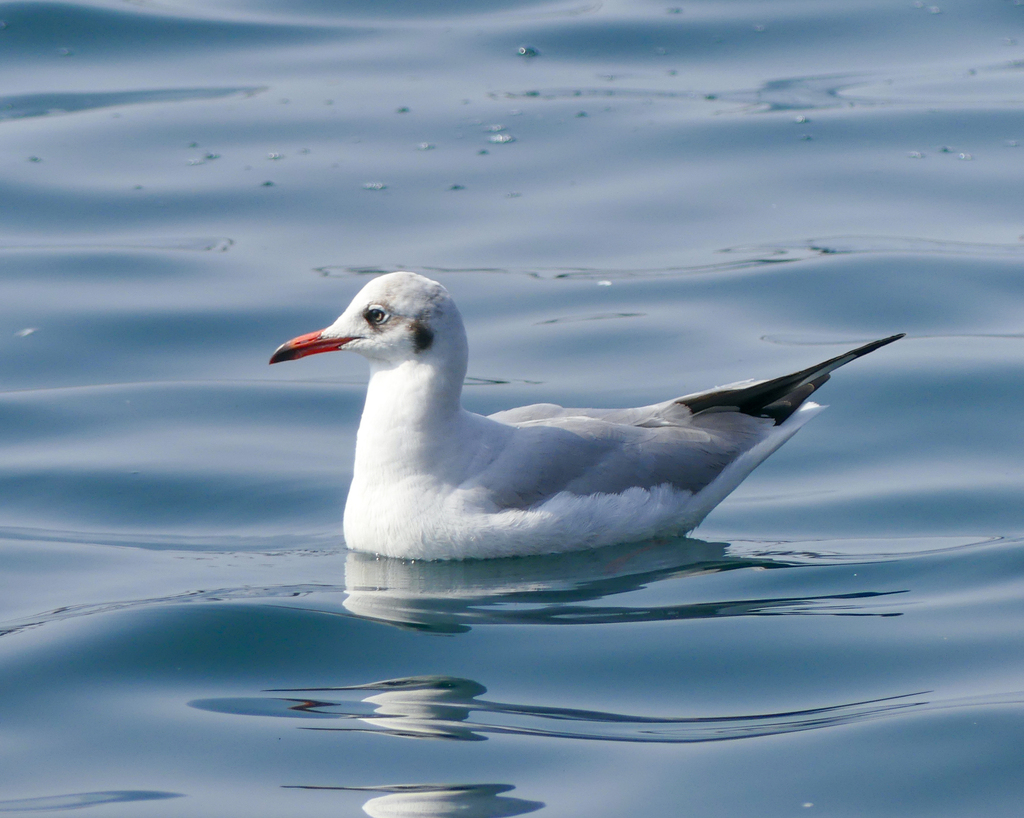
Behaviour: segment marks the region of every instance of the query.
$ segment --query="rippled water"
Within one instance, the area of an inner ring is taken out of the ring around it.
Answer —
[[[1019,0],[629,3],[192,0],[0,4],[0,210],[0,813],[123,815],[619,816],[624,815],[1017,816],[1020,810],[1024,716],[1024,547],[1021,406],[1024,401],[1024,7]],[[472,353],[465,405],[480,413],[543,400],[601,407],[646,403],[733,380],[782,374],[899,330],[909,337],[843,370],[819,394],[831,407],[754,473],[689,539],[563,556],[457,563],[404,563],[345,552],[339,525],[367,372],[357,356],[323,356],[269,369],[265,361],[279,342],[330,323],[370,273],[402,268],[430,274],[451,289],[467,321]]]

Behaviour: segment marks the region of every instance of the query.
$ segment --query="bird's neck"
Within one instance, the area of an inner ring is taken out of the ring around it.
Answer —
[[[406,473],[427,470],[439,459],[445,459],[444,451],[457,443],[459,426],[464,414],[461,405],[461,394],[465,371],[464,367],[441,367],[416,360],[393,365],[371,363],[371,376],[357,439],[356,470],[368,475],[382,468]]]

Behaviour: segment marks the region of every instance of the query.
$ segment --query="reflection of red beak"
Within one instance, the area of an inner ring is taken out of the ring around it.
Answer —
[[[336,351],[342,349],[346,344],[355,339],[354,337],[330,338],[322,338],[322,330],[296,337],[282,345],[274,352],[270,359],[269,364],[292,360],[323,352]]]

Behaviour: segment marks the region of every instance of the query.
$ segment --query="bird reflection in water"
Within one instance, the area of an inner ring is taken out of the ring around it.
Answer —
[[[456,815],[460,818],[507,818],[536,811],[544,807],[544,803],[502,795],[514,789],[512,785],[500,784],[440,785],[434,784],[405,784],[368,787],[295,786],[289,788],[301,789],[380,792],[385,794],[370,799],[363,806],[364,812],[374,818],[443,818]]]
[[[414,676],[348,686],[269,690],[265,692],[312,694],[316,696],[206,699],[189,703],[199,709],[241,715],[273,716],[306,719],[331,719],[343,722],[336,726],[307,726],[309,730],[378,732],[397,737],[481,742],[492,734],[586,740],[651,743],[689,743],[737,739],[804,731],[876,718],[925,704],[913,694],[803,710],[769,713],[687,717],[655,717],[611,712],[494,701],[481,698],[487,688],[474,680],[445,676]]]
[[[637,590],[661,581],[741,569],[781,569],[800,565],[775,556],[763,557],[731,554],[729,545],[688,538],[675,538],[566,554],[498,559],[438,562],[398,560],[350,551],[346,559],[344,608],[360,618],[422,630],[451,633],[468,631],[473,624],[579,624],[643,622],[735,616],[797,614],[866,615],[892,616],[900,612],[877,605],[900,591],[864,591],[826,595],[686,601],[686,588],[680,587],[679,602],[653,606],[594,603]]]
[[[456,634],[479,624],[524,624],[557,625],[600,622],[634,622],[730,616],[795,615],[898,616],[891,595],[900,591],[866,591],[844,594],[751,598],[707,597],[699,576],[744,569],[797,568],[814,560],[734,553],[729,545],[681,538],[563,555],[451,562],[412,562],[350,552],[346,557],[344,612],[310,604],[319,594],[288,602],[288,606],[352,616],[403,628]],[[487,688],[477,680],[443,675],[419,675],[346,685],[265,690],[262,696],[197,700],[189,703],[198,709],[240,715],[297,719],[298,729],[382,734],[390,737],[479,742],[500,735],[579,740],[671,744],[729,740],[797,732],[874,719],[927,706],[921,693],[783,712],[712,715],[655,715],[555,707],[524,701],[497,701],[486,698]],[[544,805],[505,796],[508,785],[399,785],[387,787],[326,787],[307,785],[308,789],[364,790],[379,793],[365,804],[364,811],[371,816],[505,816],[535,811]],[[677,580],[674,593],[644,594],[646,587]]]

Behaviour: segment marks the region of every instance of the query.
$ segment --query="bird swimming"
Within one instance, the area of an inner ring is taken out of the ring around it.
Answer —
[[[751,471],[823,408],[808,399],[839,367],[903,337],[901,333],[868,344],[799,372],[769,380],[745,381],[632,409],[585,409],[538,403],[483,416],[464,410],[460,400],[468,362],[468,344],[462,317],[444,286],[412,272],[395,272],[370,280],[329,328],[296,337],[273,352],[271,364],[336,350],[354,351],[369,360],[370,378],[357,437],[353,477],[344,512],[343,533],[349,549],[408,559],[468,559],[562,552],[683,534],[695,528]]]

